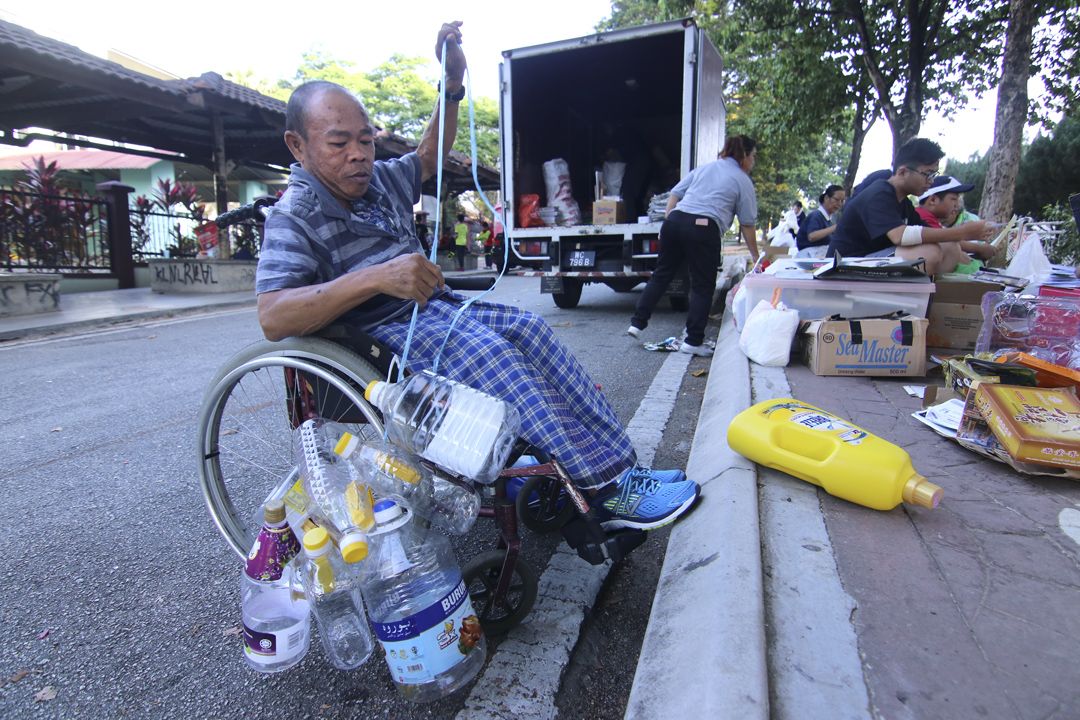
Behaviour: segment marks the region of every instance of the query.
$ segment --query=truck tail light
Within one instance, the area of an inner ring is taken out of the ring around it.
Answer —
[[[548,252],[548,245],[547,241],[523,241],[519,243],[519,253],[524,256],[546,256]]]
[[[654,254],[659,252],[659,238],[648,238],[643,240],[643,254]]]

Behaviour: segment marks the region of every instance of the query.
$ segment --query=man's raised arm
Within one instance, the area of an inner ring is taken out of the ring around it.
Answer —
[[[447,96],[446,107],[447,112],[444,124],[444,156],[448,154],[456,138],[460,98],[456,97],[464,90],[463,80],[467,63],[461,47],[461,20],[441,25],[436,44],[436,56],[442,62],[443,41],[447,40],[446,77],[440,91]],[[438,163],[438,133],[440,101],[437,97],[434,109],[426,127],[417,150],[421,162],[422,182],[435,175]]]

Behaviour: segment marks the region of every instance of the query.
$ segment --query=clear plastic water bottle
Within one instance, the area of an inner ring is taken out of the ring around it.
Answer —
[[[331,524],[340,535],[338,541],[343,559],[350,564],[362,561],[369,551],[365,534],[374,524],[370,493],[367,487],[353,479],[346,465],[338,462],[337,457],[326,449],[326,433],[323,420],[311,419],[303,422],[296,430],[296,461],[315,514]]]
[[[393,384],[375,380],[366,387],[365,398],[381,410],[389,437],[395,444],[419,455],[447,470],[479,483],[491,484],[504,466],[516,440],[520,435],[520,419],[516,410],[506,402],[452,380],[424,371],[411,376],[402,383]]]
[[[376,527],[370,537],[372,552],[364,564],[362,588],[376,636],[385,651],[386,659],[393,680],[403,697],[415,702],[433,701],[457,690],[474,678],[486,659],[486,643],[478,618],[473,609],[460,569],[447,538],[437,530],[411,521],[411,515],[391,500],[379,500],[376,504]]]
[[[324,527],[310,529],[304,536],[304,552],[303,581],[304,589],[317,623],[323,647],[331,664],[340,670],[352,670],[363,664],[370,656],[374,648],[374,642],[367,620],[357,575],[348,571]]]
[[[388,443],[378,442],[361,443],[359,438],[344,430],[334,450],[352,465],[379,498],[393,499],[422,518],[450,533],[459,535],[464,534],[473,526],[479,513],[481,498],[471,485],[446,478],[432,472],[420,462],[420,458]]]
[[[305,597],[292,593],[292,576],[296,563],[292,562],[299,552],[299,543],[286,522],[284,505],[278,500],[264,505],[264,524],[249,553],[241,579],[241,610],[244,640],[244,658],[247,665],[260,672],[269,673],[282,671],[298,663],[308,651],[310,642],[310,606]]]

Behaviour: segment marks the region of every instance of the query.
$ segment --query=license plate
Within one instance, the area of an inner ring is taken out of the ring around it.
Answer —
[[[595,251],[580,250],[576,250],[569,253],[567,265],[571,268],[577,268],[592,267],[595,262]]]

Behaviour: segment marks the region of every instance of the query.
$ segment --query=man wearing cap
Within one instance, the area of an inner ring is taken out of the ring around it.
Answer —
[[[848,204],[830,240],[828,256],[858,257],[895,255],[908,260],[923,258],[927,274],[953,271],[958,264],[969,262],[961,242],[982,256],[992,256],[993,249],[984,245],[969,244],[963,241],[983,239],[991,232],[992,226],[981,220],[950,228],[923,226],[923,221],[908,199],[909,194],[919,196],[931,189],[931,185],[939,176],[938,168],[944,153],[936,143],[922,138],[914,138],[903,145],[896,153],[890,178],[876,180],[855,196]]]

